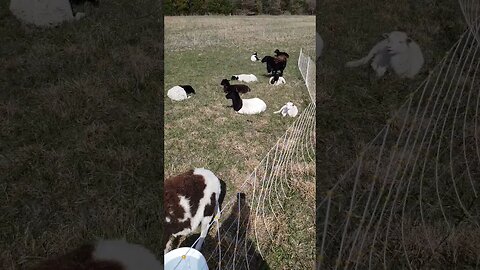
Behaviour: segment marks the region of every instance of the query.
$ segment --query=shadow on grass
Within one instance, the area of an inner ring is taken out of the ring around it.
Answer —
[[[231,207],[230,215],[221,223],[220,232],[220,244],[218,240],[218,234],[214,237],[208,235],[205,240],[204,244],[202,248],[202,253],[206,259],[210,269],[225,269],[231,269],[240,270],[244,269],[259,270],[266,270],[270,269],[267,263],[257,251],[255,243],[248,238],[250,214],[250,208],[246,202],[244,193],[238,193],[235,203]],[[179,246],[193,246],[200,234],[196,234],[188,237],[181,242]],[[221,247],[219,252],[218,246]]]

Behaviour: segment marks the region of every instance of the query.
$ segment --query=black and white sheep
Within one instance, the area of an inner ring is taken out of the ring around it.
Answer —
[[[269,85],[270,84],[277,86],[283,84],[287,83],[286,82],[286,80],[278,74],[274,74],[274,76],[270,77],[269,81]]]
[[[226,99],[231,99],[232,101],[232,106],[234,110],[238,113],[243,114],[257,114],[262,112],[266,110],[266,105],[264,101],[258,98],[242,99],[241,99],[239,94],[235,91],[231,91],[226,94]]]
[[[258,58],[257,52],[255,52],[251,55],[250,59],[253,63],[254,62],[261,60]]]
[[[229,81],[227,79],[223,79],[221,82],[222,87],[223,86],[225,94],[226,93],[233,91],[237,92],[238,93],[246,93],[251,91],[251,90],[247,85],[241,84],[237,84],[231,85]]]
[[[164,181],[164,214],[165,220],[163,240],[166,254],[171,248],[173,240],[178,236],[185,236],[194,232],[201,224],[201,232],[199,241],[195,244],[195,249],[200,250],[207,235],[210,223],[216,214],[219,214],[226,190],[226,186],[224,182],[216,177],[210,170],[203,168],[195,168],[179,175],[169,178]]]
[[[236,80],[246,82],[253,82],[258,81],[257,77],[255,75],[251,74],[239,74],[237,75],[233,75],[231,78],[231,80]]]
[[[163,269],[162,264],[151,251],[140,245],[129,243],[124,240],[101,240],[91,243],[87,243],[59,256],[47,259],[30,269],[33,270],[65,270],[69,269],[82,270],[136,270],[140,269],[147,270],[154,270]]]
[[[178,85],[169,89],[167,93],[167,96],[171,99],[175,101],[179,101],[184,100],[190,98],[192,94],[195,94],[195,90],[189,85]]]

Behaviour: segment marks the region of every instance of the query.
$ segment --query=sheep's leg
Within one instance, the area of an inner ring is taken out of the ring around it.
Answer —
[[[377,78],[378,78],[382,77],[385,73],[387,69],[387,67],[383,66],[378,66],[376,70],[375,69],[376,73]]]
[[[367,56],[364,57],[358,60],[350,61],[346,63],[346,66],[349,67],[357,67],[365,64],[371,59],[379,52],[383,50],[386,46],[386,40],[382,40],[382,41],[376,44],[370,51]]]
[[[171,249],[171,247],[173,240],[174,237],[170,237],[169,241],[166,243],[166,246],[164,250],[164,254],[168,253]]]
[[[200,237],[198,241],[195,246],[195,249],[199,251],[200,251],[204,241],[208,233],[209,228],[209,224],[211,221],[213,217],[204,217],[201,223],[201,232]]]

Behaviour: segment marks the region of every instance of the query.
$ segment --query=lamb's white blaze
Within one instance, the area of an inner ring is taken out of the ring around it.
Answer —
[[[203,168],[197,168],[194,170],[194,174],[203,176],[205,183],[205,188],[203,192],[203,196],[199,203],[199,206],[197,212],[192,220],[192,228],[196,228],[201,222],[202,224],[200,240],[197,243],[195,247],[196,249],[200,249],[206,236],[208,230],[208,226],[212,219],[215,214],[215,210],[212,216],[205,216],[204,210],[206,206],[211,204],[211,198],[212,194],[215,194],[215,199],[216,207],[213,209],[217,210],[221,188],[219,179],[210,171]]]
[[[191,209],[190,200],[185,197],[186,196],[179,195],[179,205],[183,208],[184,212],[184,217],[178,220],[178,222],[182,222],[187,221],[187,220],[192,218]]]

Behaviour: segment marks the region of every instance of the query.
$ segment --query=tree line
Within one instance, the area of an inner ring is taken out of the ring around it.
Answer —
[[[316,0],[163,0],[164,14],[168,16],[181,15],[199,15],[214,14],[237,15],[269,14],[273,15],[288,14],[296,15],[315,14],[315,6]]]

